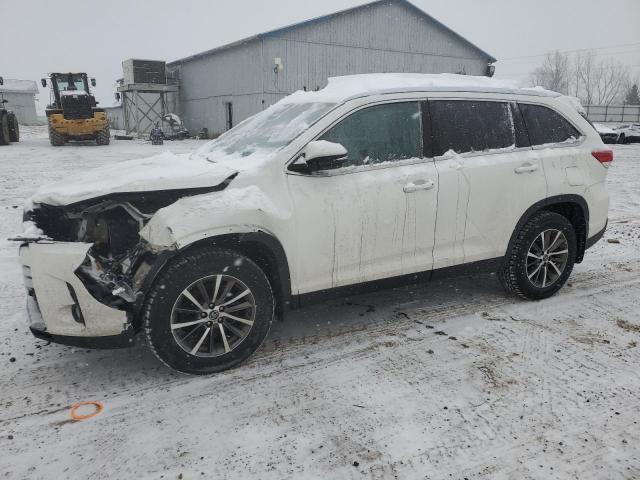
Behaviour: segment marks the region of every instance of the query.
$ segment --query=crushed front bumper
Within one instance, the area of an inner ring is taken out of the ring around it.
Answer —
[[[91,295],[75,272],[85,259],[91,244],[62,242],[43,241],[22,244],[20,248],[20,259],[23,266],[24,280],[28,295],[27,308],[30,329],[36,337],[43,338],[54,342],[92,348],[126,346],[132,344],[133,334],[125,311],[109,307],[99,302]]]

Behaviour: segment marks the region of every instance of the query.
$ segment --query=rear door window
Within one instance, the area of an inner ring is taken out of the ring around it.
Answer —
[[[485,152],[502,149],[515,148],[516,138],[513,119],[511,109],[508,103],[502,102],[459,100],[430,100],[429,104],[435,156],[442,155],[451,150],[457,153],[480,152]]]
[[[519,104],[529,134],[530,140],[532,145],[541,145],[570,142],[578,140],[581,136],[580,132],[561,115],[550,108],[541,105]]]
[[[342,144],[348,152],[348,161],[344,166],[363,166],[423,157],[422,142],[422,116],[419,102],[400,102],[373,106],[362,109],[350,115],[320,137],[321,140]]]

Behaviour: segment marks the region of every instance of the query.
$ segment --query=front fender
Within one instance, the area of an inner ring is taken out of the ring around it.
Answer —
[[[154,215],[140,232],[140,236],[156,251],[171,249],[180,250],[191,244],[207,238],[228,234],[250,233],[259,231],[276,232],[277,226],[288,220],[291,214],[278,208],[264,192],[254,185],[241,188],[232,188],[219,192],[183,198],[171,205],[161,209]]]

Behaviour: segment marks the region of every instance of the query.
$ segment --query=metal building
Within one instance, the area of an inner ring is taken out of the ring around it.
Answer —
[[[37,83],[31,80],[22,80],[10,79],[4,78],[4,85],[0,85],[0,101],[6,99],[5,108],[15,113],[19,123],[25,125],[37,125],[38,123],[35,102],[35,96],[38,92]]]
[[[462,73],[472,75],[491,75],[491,65],[496,59],[406,0],[379,0],[374,2],[254,36],[166,64],[168,75],[179,80],[179,112],[190,131],[198,131],[206,126],[211,134],[220,134],[239,122],[265,108],[292,92],[303,89],[314,90],[325,86],[329,77],[352,74],[390,72],[421,73]]]

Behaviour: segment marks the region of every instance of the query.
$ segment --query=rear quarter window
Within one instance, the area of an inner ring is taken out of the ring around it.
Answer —
[[[577,140],[583,135],[561,115],[557,112],[550,108],[545,106],[528,104],[519,104],[529,135],[531,145],[541,145],[570,142]]]

